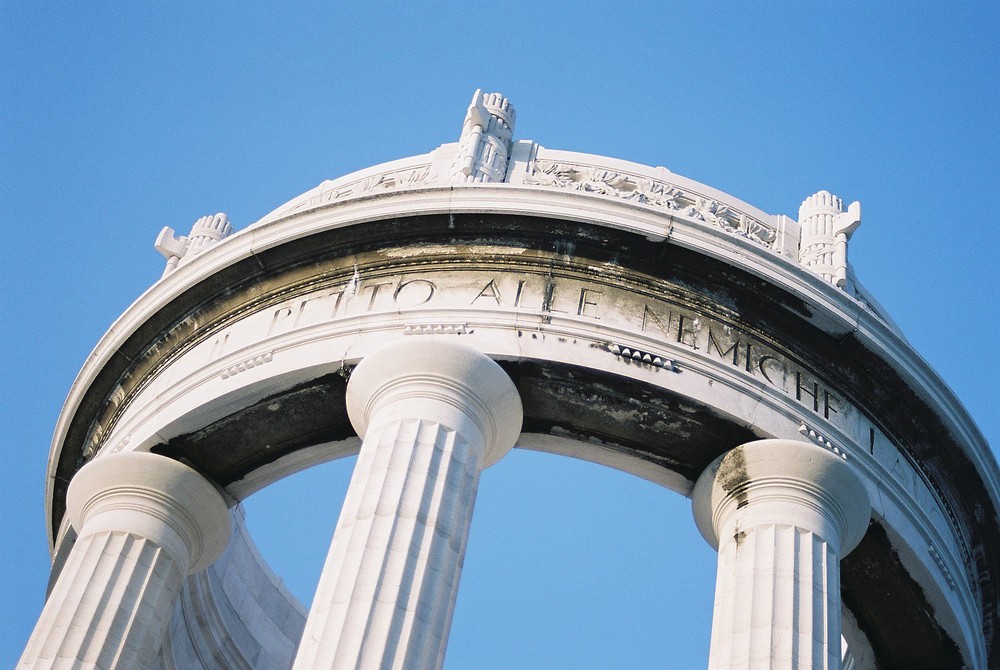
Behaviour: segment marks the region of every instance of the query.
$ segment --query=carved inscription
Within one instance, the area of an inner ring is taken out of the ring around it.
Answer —
[[[462,322],[453,321],[455,316],[442,316],[441,322],[424,318],[400,325],[405,334],[469,332],[464,324],[470,312],[512,312],[538,315],[543,325],[559,317],[598,328],[605,326],[659,343],[648,359],[671,363],[651,367],[679,371],[676,361],[679,352],[720,363],[788,396],[810,413],[829,421],[841,423],[852,410],[840,394],[790,355],[741,330],[683,305],[633,294],[627,288],[541,274],[491,273],[469,270],[364,278],[357,273],[343,284],[302,295],[246,318],[244,323],[217,334],[205,346],[209,362],[225,351],[250,345],[256,341],[343,319],[381,313],[418,314],[426,310],[464,313]],[[643,362],[645,351],[636,350],[636,345],[617,341],[612,345],[629,348],[630,361]]]
[[[710,358],[722,361],[792,396],[810,410],[828,420],[841,413],[844,403],[840,396],[805,369],[772,348],[729,326],[677,307],[652,306],[645,302],[640,326],[643,332],[652,332]]]

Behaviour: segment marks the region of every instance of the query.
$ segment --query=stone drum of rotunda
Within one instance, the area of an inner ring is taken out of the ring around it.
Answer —
[[[547,148],[514,137],[515,109],[505,97],[476,91],[456,143],[322,183],[240,231],[221,213],[200,218],[186,236],[166,227],[155,242],[168,261],[163,276],[113,324],[79,373],[58,421],[49,460],[47,508],[54,574],[48,599],[18,667],[209,669],[441,668],[481,471],[516,447],[572,456],[619,469],[691,498],[696,524],[718,555],[710,668],[1000,668],[1000,471],[981,433],[949,389],[915,352],[855,275],[848,259],[848,240],[861,222],[861,207],[823,190],[806,198],[796,218],[772,214],[663,168]],[[272,573],[247,535],[238,501],[287,475],[353,453],[359,456],[311,610],[307,612]]]

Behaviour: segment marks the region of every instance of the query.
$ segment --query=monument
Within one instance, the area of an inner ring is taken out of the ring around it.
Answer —
[[[516,447],[580,458],[631,473],[692,499],[695,523],[719,554],[710,668],[995,668],[1000,666],[1000,469],[970,416],[854,275],[848,257],[849,238],[861,222],[861,208],[823,190],[806,198],[796,218],[774,215],[669,170],[514,141],[515,111],[506,97],[475,92],[458,142],[322,183],[239,232],[222,213],[200,218],[186,237],[167,227],[155,242],[168,261],[164,274],[109,330],[79,373],[56,426],[49,464],[46,512],[53,559],[51,591],[18,668],[67,667],[189,669],[441,668],[481,471]],[[310,612],[286,591],[253,547],[236,503],[293,472],[351,454],[360,454]]]

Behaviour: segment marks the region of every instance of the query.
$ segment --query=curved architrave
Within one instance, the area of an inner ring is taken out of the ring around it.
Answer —
[[[129,339],[135,336],[152,317],[169,306],[177,297],[191,292],[236,263],[246,260],[263,267],[259,255],[298,240],[348,225],[352,226],[398,215],[483,212],[553,216],[631,231],[654,241],[667,241],[728,262],[795,295],[802,295],[802,303],[820,307],[807,310],[806,318],[819,318],[821,327],[834,336],[851,334],[864,340],[865,347],[879,352],[925,396],[945,409],[950,431],[962,438],[960,443],[995,489],[1000,489],[1000,480],[981,434],[943,382],[893,329],[868,313],[841,291],[835,290],[804,269],[743,239],[696,221],[686,221],[674,215],[666,216],[637,204],[613,202],[579,193],[553,193],[536,187],[517,189],[507,186],[474,186],[411,190],[362,198],[311,212],[307,222],[301,214],[243,230],[193,260],[183,271],[166,276],[136,301],[102,338],[75,381],[53,438],[53,457],[50,461],[50,488],[56,463],[71,420],[99,373]],[[428,203],[419,200],[433,195]]]
[[[418,188],[363,197],[264,222],[229,238],[151,288],[112,327],[80,373],[56,429],[49,472],[49,521],[57,525],[61,514],[61,485],[94,449],[144,449],[180,437],[271,396],[324,375],[342,374],[370,347],[406,328],[419,333],[426,325],[473,329],[477,346],[501,361],[546,361],[601,370],[621,363],[624,375],[713,408],[756,437],[796,437],[801,426],[859,457],[872,482],[889,482],[898,500],[884,505],[883,518],[904,513],[925,538],[954,539],[966,548],[975,545],[975,522],[958,482],[971,471],[996,509],[997,473],[982,437],[947,388],[889,325],[872,316],[861,304],[779,255],[752,241],[702,222],[637,204],[537,186],[479,186]],[[472,310],[454,305],[381,309],[303,328],[256,349],[250,347],[186,380],[205,389],[149,405],[144,416],[135,401],[145,393],[173,386],[164,372],[187,357],[213,349],[212,337],[261,310],[292,309],[284,303],[351,280],[351,270],[385,277],[460,270],[450,248],[478,253],[480,270],[490,261],[534,278],[609,288],[624,282],[635,296],[665,296],[693,303],[692,319],[700,315],[753,337],[781,356],[786,369],[807,375],[807,382],[838,390],[855,410],[848,424],[802,407],[801,397],[790,401],[788,386],[774,387],[721,360],[728,342],[717,346],[718,361],[698,353],[682,335],[669,347],[669,334],[587,321],[588,298],[581,292],[575,317],[558,314],[553,308]],[[939,554],[937,559],[914,549],[936,586],[928,592],[968,625],[978,617],[974,599],[996,599],[991,583],[979,594],[976,561],[1000,562],[995,546],[978,555]],[[945,441],[965,459],[951,471],[940,470],[928,458]],[[613,354],[614,346],[673,361],[670,367],[643,367]],[[903,416],[886,401],[892,390],[905,391],[904,406],[933,407],[932,416]],[[951,596],[936,562],[972,586]],[[857,377],[889,375],[891,390],[857,388]],[[321,255],[337,248],[341,267],[324,266]],[[281,355],[297,348],[299,361],[282,368]],[[964,652],[977,657],[977,640],[965,640]],[[129,427],[145,425],[146,434],[130,436]],[[674,365],[685,372],[663,384]],[[559,339],[588,343],[575,350]],[[886,466],[892,454],[899,454],[901,465]],[[608,457],[598,448],[593,459]],[[393,253],[378,251],[391,243]]]

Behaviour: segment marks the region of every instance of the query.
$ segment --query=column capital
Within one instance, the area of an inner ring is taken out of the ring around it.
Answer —
[[[866,532],[871,512],[869,495],[862,479],[842,457],[814,444],[792,440],[766,439],[743,444],[725,453],[710,464],[698,479],[692,493],[693,509],[696,523],[703,536],[715,548],[719,548],[720,538],[738,534],[743,529],[764,524],[788,524],[820,535],[842,557],[855,548]]]
[[[523,417],[521,400],[513,383],[500,366],[478,350],[456,342],[422,339],[401,341],[384,346],[364,358],[351,374],[346,397],[349,419],[362,439],[372,424],[398,419],[415,418],[436,421],[459,430],[473,425],[478,436],[468,435],[472,439],[481,437],[484,468],[498,461],[512,448],[520,433]]]
[[[81,536],[103,531],[131,533],[153,541],[171,554],[187,573],[197,572],[211,564],[227,546],[230,534],[230,520],[228,510],[220,494],[208,480],[189,467],[173,459],[146,452],[127,452],[98,458],[85,465],[73,478],[67,491],[67,509],[72,524]]]

